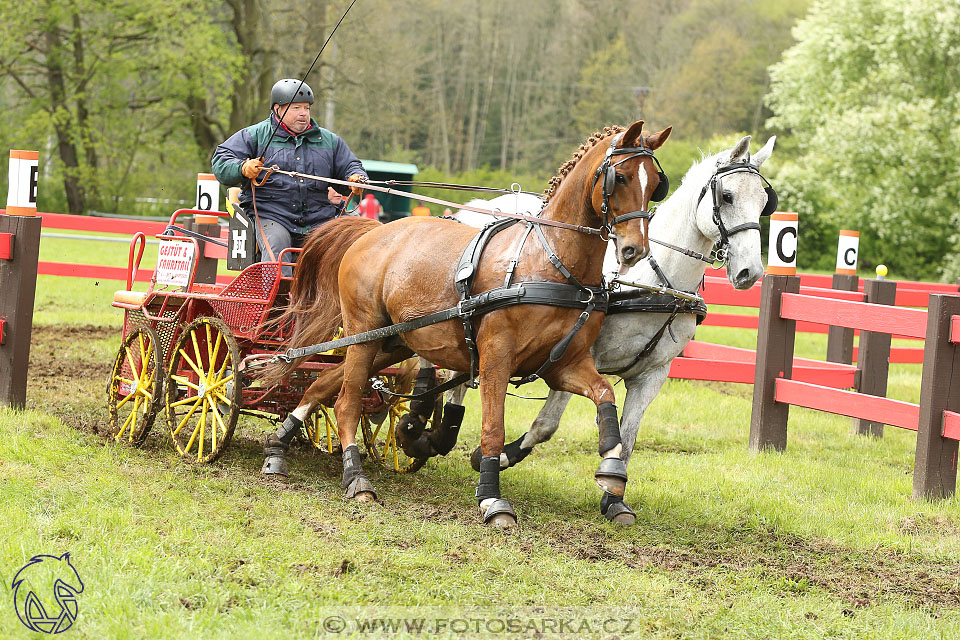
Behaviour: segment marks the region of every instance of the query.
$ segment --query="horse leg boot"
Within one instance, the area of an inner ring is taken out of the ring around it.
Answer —
[[[261,474],[268,477],[274,477],[280,479],[286,479],[289,474],[285,455],[293,438],[303,428],[303,422],[313,405],[309,403],[298,407],[288,415],[274,434],[269,434],[266,438],[264,449],[265,459],[261,470]]]
[[[609,520],[621,524],[632,525],[635,521],[635,513],[622,501],[627,480],[627,470],[626,465],[621,458],[622,446],[616,407],[613,402],[603,402],[598,405],[599,449],[602,460],[595,474],[596,483],[605,491],[601,501],[601,512]]]
[[[432,455],[429,443],[424,433],[427,423],[434,411],[435,405],[435,397],[431,396],[427,398],[417,398],[410,401],[410,410],[399,419],[396,430],[397,441],[404,453],[413,458],[426,458]],[[417,396],[426,392],[436,385],[436,372],[432,365],[421,358],[421,366],[417,376],[413,391],[413,395]]]
[[[357,498],[358,501],[365,502],[376,500],[376,493],[372,484],[362,471],[360,454],[357,446],[354,442],[343,450],[343,466],[342,487],[347,498]]]
[[[500,456],[483,456],[480,462],[480,474],[476,491],[476,496],[484,524],[491,524],[498,527],[513,526],[517,521],[517,517],[509,502],[501,497],[499,484],[500,464]]]
[[[343,447],[343,463],[342,486],[346,497],[355,499],[360,502],[376,501],[376,494],[372,484],[363,473],[359,451],[356,444],[356,435],[361,417],[363,392],[380,348],[380,343],[371,342],[352,346],[348,348],[344,366],[344,377],[340,394],[334,405],[338,434]],[[344,321],[345,331],[353,332],[353,328],[347,329],[348,324]]]

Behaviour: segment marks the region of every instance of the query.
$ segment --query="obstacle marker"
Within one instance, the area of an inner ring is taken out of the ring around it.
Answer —
[[[771,216],[770,221],[768,263],[767,273],[775,275],[796,275],[796,267],[798,236],[798,214],[791,212],[774,212]]]
[[[846,275],[857,275],[857,269],[859,245],[859,231],[840,230],[839,234],[838,249],[836,268],[836,273]]]
[[[30,216],[36,215],[37,207],[38,163],[38,151],[16,150],[11,150],[9,162],[9,183],[6,211],[7,215]]]

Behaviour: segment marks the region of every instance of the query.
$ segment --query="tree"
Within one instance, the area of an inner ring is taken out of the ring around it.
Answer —
[[[960,222],[957,205],[960,200],[960,127],[960,7],[953,0],[917,0],[909,4],[891,0],[835,0],[818,3],[793,32],[798,41],[771,70],[772,86],[769,101],[776,115],[771,124],[791,130],[799,147],[799,157],[779,176],[787,196],[781,202],[818,218],[817,224],[861,230],[861,256],[871,262],[882,261],[904,276],[927,276],[937,272],[956,278],[960,255],[960,244],[955,234]],[[944,255],[952,251],[952,262],[943,266]]]
[[[15,141],[33,148],[46,149],[51,138],[55,140],[58,173],[62,179],[69,211],[76,214],[101,204],[105,185],[116,199],[137,162],[144,162],[148,176],[157,159],[142,152],[171,138],[180,142],[180,131],[190,122],[184,105],[197,96],[216,95],[234,61],[221,31],[210,23],[211,2],[176,0],[160,3],[132,0],[73,0],[69,2],[47,1],[20,5],[0,4],[0,72],[19,88],[16,110],[22,117]]]

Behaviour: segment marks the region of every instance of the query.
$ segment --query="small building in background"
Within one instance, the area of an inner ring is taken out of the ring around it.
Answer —
[[[361,161],[370,179],[381,181],[391,180],[406,181],[411,181],[418,172],[417,166],[413,164],[361,159]],[[411,200],[401,196],[377,192],[376,196],[383,208],[383,221],[385,222],[409,216],[411,209]],[[391,188],[412,193],[412,186],[397,186]]]

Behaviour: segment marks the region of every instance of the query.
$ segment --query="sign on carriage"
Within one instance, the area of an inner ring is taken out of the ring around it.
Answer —
[[[30,216],[36,215],[37,209],[38,161],[38,151],[20,150],[10,150],[8,192],[6,211],[7,215]]]
[[[217,210],[219,197],[219,183],[214,174],[198,173],[197,186],[197,196],[195,209],[203,211],[213,211]]]
[[[193,242],[174,241],[161,241],[158,253],[158,260],[155,275],[157,285],[188,286],[195,253],[196,246]]]
[[[857,275],[857,268],[859,244],[859,231],[840,230],[839,234],[838,250],[836,266],[836,273],[846,275]]]
[[[798,214],[793,212],[774,212],[770,217],[769,247],[767,272],[776,275],[796,275],[797,246],[798,242]]]

